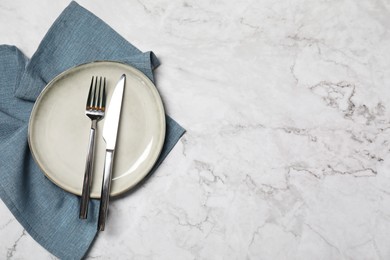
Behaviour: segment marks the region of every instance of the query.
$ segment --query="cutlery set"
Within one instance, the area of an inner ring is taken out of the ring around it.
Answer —
[[[105,223],[107,216],[110,193],[112,174],[113,163],[119,124],[126,76],[124,73],[120,78],[114,90],[110,103],[106,112],[106,77],[92,77],[91,83],[86,104],[85,114],[91,119],[91,124],[89,142],[82,191],[80,206],[80,219],[87,219],[88,208],[92,178],[97,123],[100,120],[105,116],[105,121],[103,129],[103,138],[106,144],[106,149],[104,165],[103,178],[101,192],[98,225],[98,230],[103,231],[105,227]]]

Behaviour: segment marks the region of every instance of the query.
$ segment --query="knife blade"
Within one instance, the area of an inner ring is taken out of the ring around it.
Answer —
[[[106,113],[105,121],[102,134],[103,138],[106,143],[106,150],[104,166],[104,170],[102,184],[100,205],[99,212],[98,226],[98,230],[103,231],[105,227],[105,224],[107,216],[111,184],[113,163],[114,159],[114,155],[116,144],[121,111],[124,89],[126,80],[126,76],[124,73],[120,78],[116,86],[112,95],[111,100]]]

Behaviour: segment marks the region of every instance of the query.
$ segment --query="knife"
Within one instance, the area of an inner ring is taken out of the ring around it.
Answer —
[[[100,206],[99,211],[98,226],[98,230],[103,231],[105,227],[105,223],[107,216],[111,184],[113,163],[117,137],[118,129],[120,118],[126,76],[124,73],[120,78],[114,90],[113,94],[111,98],[110,104],[106,113],[105,121],[102,135],[106,144],[106,149],[105,158],[103,179],[102,184]]]

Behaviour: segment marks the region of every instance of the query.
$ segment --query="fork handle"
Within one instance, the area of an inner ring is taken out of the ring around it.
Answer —
[[[96,122],[94,125],[94,121],[92,121],[92,125],[90,131],[90,136],[89,140],[88,151],[84,176],[81,199],[80,208],[80,213],[79,218],[82,219],[87,219],[89,201],[90,199],[90,192],[92,180],[92,176],[93,168],[95,144],[96,128]]]
[[[104,171],[102,185],[101,196],[99,212],[98,225],[98,230],[103,231],[105,227],[105,223],[107,216],[109,200],[111,184],[113,163],[114,155],[114,150],[111,150],[107,149],[106,151],[104,167]]]

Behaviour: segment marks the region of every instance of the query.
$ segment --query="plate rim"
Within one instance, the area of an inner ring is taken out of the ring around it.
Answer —
[[[80,193],[75,190],[68,187],[55,180],[45,171],[43,166],[34,153],[34,149],[32,144],[31,135],[33,120],[33,116],[36,110],[39,105],[40,101],[44,96],[47,91],[56,81],[77,68],[98,63],[118,64],[127,67],[131,70],[133,70],[140,74],[142,79],[144,80],[153,87],[153,91],[157,95],[158,105],[163,115],[160,119],[162,127],[161,126],[160,133],[162,137],[160,143],[158,143],[158,151],[154,160],[143,174],[131,185],[125,189],[120,190],[116,192],[110,191],[110,197],[116,197],[122,195],[138,185],[144,179],[148,176],[153,169],[156,164],[161,153],[162,152],[166,137],[166,117],[164,105],[160,94],[155,84],[141,71],[135,67],[131,65],[124,62],[111,60],[95,60],[88,62],[82,63],[71,67],[63,71],[50,80],[41,91],[35,101],[29,117],[27,133],[28,144],[30,152],[35,162],[38,166],[42,173],[54,184],[58,187],[65,191],[77,196],[81,196],[81,190]],[[100,199],[100,194],[97,196],[91,196],[91,198],[96,199]]]

